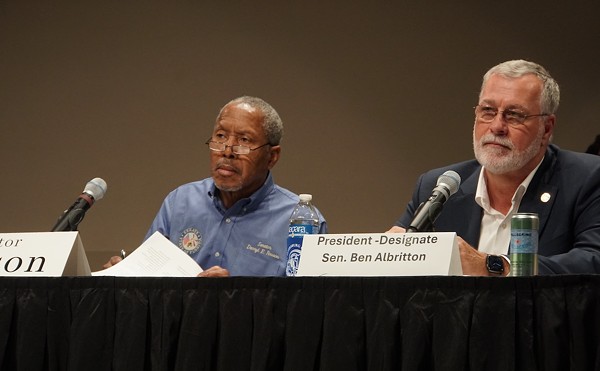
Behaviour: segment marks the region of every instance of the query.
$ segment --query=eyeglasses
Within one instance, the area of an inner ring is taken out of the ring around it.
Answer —
[[[243,155],[249,154],[252,151],[256,150],[265,146],[270,145],[270,143],[267,143],[254,148],[249,147],[244,145],[227,145],[226,143],[222,142],[213,141],[210,137],[206,142],[210,150],[217,152],[221,152],[225,151],[229,146],[234,154]]]
[[[501,111],[494,107],[478,105],[474,107],[476,120],[484,123],[488,123],[492,122],[499,112],[503,120],[508,124],[514,126],[518,126],[524,124],[525,121],[531,118],[536,117],[549,116],[549,113],[544,113],[528,115],[518,111],[510,109],[505,110],[501,110]]]

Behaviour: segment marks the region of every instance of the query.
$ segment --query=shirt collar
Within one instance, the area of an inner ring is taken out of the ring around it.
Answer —
[[[265,181],[261,187],[251,195],[249,197],[238,200],[233,206],[226,210],[223,206],[221,199],[218,196],[220,191],[216,187],[214,180],[210,179],[212,183],[209,190],[208,195],[213,201],[215,207],[223,213],[234,214],[245,213],[256,209],[272,190],[274,187],[274,183],[271,172],[269,172]]]
[[[489,213],[493,212],[491,208],[484,173],[484,168],[482,165],[480,172],[475,197],[475,201],[485,212]],[[517,188],[513,196],[511,209],[509,213],[515,210],[517,210],[524,195],[536,172],[542,163],[543,161],[543,157],[542,159]]]

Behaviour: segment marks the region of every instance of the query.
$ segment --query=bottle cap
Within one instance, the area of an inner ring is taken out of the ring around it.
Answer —
[[[300,201],[307,202],[311,201],[312,199],[312,195],[310,194],[301,194],[299,195]]]

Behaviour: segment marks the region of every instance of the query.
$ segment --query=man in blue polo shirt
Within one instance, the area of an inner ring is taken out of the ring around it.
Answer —
[[[145,238],[158,231],[196,260],[205,271],[200,276],[285,276],[286,256],[286,243],[290,216],[299,199],[297,195],[275,184],[270,171],[278,161],[281,151],[280,142],[283,132],[283,124],[277,112],[268,103],[258,98],[245,96],[233,100],[224,106],[217,117],[212,135],[206,142],[210,151],[212,177],[180,186],[169,194],[164,201]],[[320,233],[326,233],[327,228],[325,220],[320,213]],[[113,257],[105,267],[118,262],[121,258]]]

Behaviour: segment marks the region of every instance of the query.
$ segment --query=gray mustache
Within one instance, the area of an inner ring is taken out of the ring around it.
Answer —
[[[502,145],[508,147],[509,149],[513,149],[514,147],[513,142],[508,139],[489,134],[485,134],[480,140],[480,145],[492,143]]]

